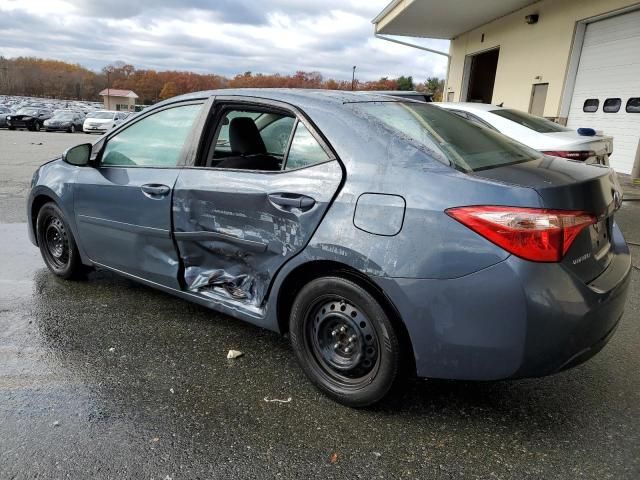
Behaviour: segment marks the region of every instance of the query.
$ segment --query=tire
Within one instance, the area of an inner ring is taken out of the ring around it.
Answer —
[[[74,125],[72,124],[69,129],[69,133],[75,133],[76,131],[76,129]]]
[[[33,130],[37,131],[38,133],[41,129],[41,126],[39,122],[36,122],[33,128]]]
[[[11,130],[16,130],[16,127],[12,126],[9,126],[8,129]]]
[[[292,346],[300,366],[312,383],[324,393],[341,404],[353,407],[366,407],[379,401],[389,392],[396,379],[400,362],[399,339],[390,320],[378,302],[364,288],[349,280],[339,277],[323,277],[310,282],[296,295],[291,312],[289,330]]]
[[[39,248],[44,261],[49,270],[57,276],[64,279],[79,279],[86,273],[86,269],[82,263],[73,234],[68,226],[60,209],[53,201],[43,205],[39,211],[36,222],[36,232]]]

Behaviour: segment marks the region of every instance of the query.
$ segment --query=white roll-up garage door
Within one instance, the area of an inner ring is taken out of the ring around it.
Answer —
[[[572,128],[587,127],[594,128],[614,137],[614,152],[610,159],[611,165],[617,170],[624,173],[631,173],[640,139],[640,9],[632,12],[604,19],[587,25],[567,125]]]

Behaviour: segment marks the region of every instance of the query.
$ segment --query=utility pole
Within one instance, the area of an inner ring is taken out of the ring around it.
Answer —
[[[352,71],[352,77],[351,90],[353,91],[355,88],[355,73],[356,67],[354,64]]]

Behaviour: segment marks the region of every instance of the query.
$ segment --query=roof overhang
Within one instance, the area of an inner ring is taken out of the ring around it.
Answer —
[[[460,35],[508,14],[535,3],[540,0],[392,0],[372,22],[375,26],[375,33],[382,34],[445,39],[452,39]]]

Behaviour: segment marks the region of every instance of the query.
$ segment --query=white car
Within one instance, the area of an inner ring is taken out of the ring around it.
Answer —
[[[436,105],[459,115],[475,123],[497,131],[519,142],[548,155],[592,163],[609,165],[609,157],[613,150],[613,138],[589,128],[583,128],[576,130],[569,129],[544,118],[535,116],[518,110],[486,104],[474,103],[436,103]]]
[[[129,113],[127,112],[100,110],[102,111],[90,112],[88,113],[83,124],[83,131],[86,133],[105,133],[123,121]]]

